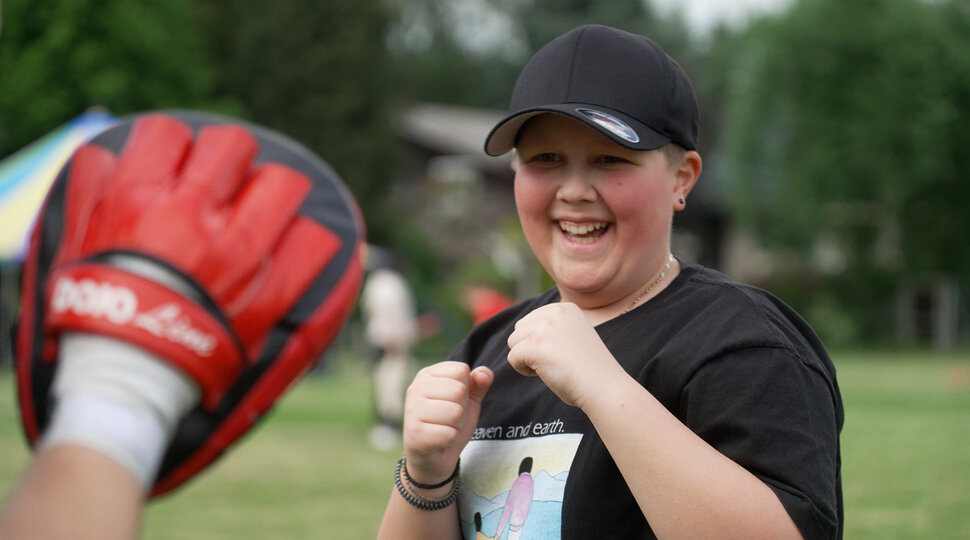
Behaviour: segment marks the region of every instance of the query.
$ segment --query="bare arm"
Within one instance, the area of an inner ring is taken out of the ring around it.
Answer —
[[[461,538],[457,504],[438,511],[428,511],[415,508],[405,501],[395,488],[392,492],[377,536],[378,540],[390,540],[425,539],[432,538],[446,540],[452,539],[457,540]],[[439,490],[423,492],[424,496],[439,499],[445,497],[448,493],[447,487]]]
[[[520,373],[539,376],[564,402],[579,407],[587,414],[617,465],[651,527],[660,538],[801,538],[799,531],[773,491],[759,479],[696,436],[647,391],[624,371],[602,342],[579,308],[572,304],[554,304],[538,309],[520,321],[510,339],[510,363]]]
[[[584,403],[583,409],[603,440],[651,526],[659,538],[681,538],[798,539],[801,535],[774,492],[759,479],[709,445],[685,426],[648,392],[625,373],[614,375],[608,387],[614,390],[600,395]]]
[[[25,476],[0,515],[0,538],[11,540],[43,538],[51,540],[96,539],[115,540],[132,539],[137,536],[144,501],[177,420],[198,400],[197,386],[179,371],[157,356],[123,342],[97,335],[72,333],[62,336],[60,363],[53,387],[57,406]]]
[[[19,487],[0,514],[0,538],[7,540],[35,539],[126,540],[136,538],[139,528],[143,496],[142,488],[132,473],[117,462],[98,452],[82,446],[63,444],[40,450]]]
[[[486,367],[470,371],[466,364],[455,362],[441,362],[420,371],[407,391],[404,418],[404,442],[406,465],[410,475],[423,484],[436,484],[449,477],[456,465],[461,451],[468,442],[476,426],[482,400],[495,377]],[[461,537],[457,505],[434,511],[420,509],[407,502],[396,489],[392,493],[378,535],[378,540],[396,540],[457,539]],[[448,496],[452,483],[434,490],[418,490],[420,496],[438,500]]]

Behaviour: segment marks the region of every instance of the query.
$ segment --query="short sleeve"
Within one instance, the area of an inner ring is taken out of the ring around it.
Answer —
[[[816,368],[813,359],[801,359],[787,347],[765,347],[746,348],[724,354],[701,365],[683,388],[680,398],[681,420],[708,443],[758,477],[774,491],[806,539],[840,537],[841,491],[839,437],[840,402],[825,372]]]

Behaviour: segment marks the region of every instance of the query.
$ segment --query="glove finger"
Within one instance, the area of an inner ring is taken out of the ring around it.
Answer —
[[[219,243],[219,250],[225,252],[218,259],[227,263],[226,267],[212,270],[218,272],[210,277],[206,276],[203,280],[211,283],[211,289],[218,296],[228,290],[260,264],[260,260],[267,258],[296,214],[311,188],[310,179],[289,168],[273,163],[260,166],[235,202],[225,230],[225,234]]]
[[[249,132],[238,126],[228,125],[207,126],[201,130],[180,177],[180,189],[195,191],[204,195],[208,206],[218,207],[226,204],[233,198],[246,180],[250,165],[258,150],[257,141]]]
[[[270,327],[278,323],[299,297],[303,294],[325,266],[332,260],[341,247],[341,241],[337,235],[309,218],[298,216],[287,230],[268,262],[269,266],[260,270],[266,275],[252,282],[258,286],[241,292],[233,303],[227,306],[227,313],[238,336],[264,336]],[[253,357],[258,357],[252,349],[260,344],[243,342]]]
[[[169,117],[160,115],[149,115],[135,122],[112,175],[107,179],[103,195],[98,203],[98,207],[110,208],[110,211],[98,212],[99,216],[85,236],[84,253],[98,252],[108,246],[132,244],[137,233],[134,229],[144,212],[163,201],[170,192],[169,185],[174,179],[192,139],[192,132],[187,126]]]
[[[133,249],[170,263],[183,272],[202,277],[202,282],[208,285],[208,279],[228,268],[236,268],[233,260],[241,250],[228,251],[225,256],[212,257],[215,250],[224,251],[217,241],[225,229],[227,212],[223,205],[229,189],[234,191],[239,182],[245,178],[250,161],[256,150],[255,140],[243,129],[220,125],[203,129],[188,154],[174,190],[147,190],[148,198],[135,195],[146,191],[130,189],[118,194],[130,198],[126,205],[115,205],[111,208],[128,208],[131,214],[107,230],[117,244],[129,245]],[[114,210],[120,216],[122,211]],[[157,234],[164,230],[166,234]]]
[[[140,183],[160,184],[175,177],[184,159],[192,139],[192,130],[182,123],[168,116],[153,114],[136,121],[119,160],[112,189],[127,190],[126,183],[136,181]]]
[[[77,150],[71,162],[64,213],[63,236],[66,240],[58,255],[58,263],[79,258],[82,254],[82,248],[84,235],[96,204],[100,198],[107,178],[115,164],[115,155],[98,145],[88,144]]]

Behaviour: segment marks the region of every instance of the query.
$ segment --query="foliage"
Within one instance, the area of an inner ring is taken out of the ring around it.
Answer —
[[[499,28],[485,29],[475,25],[475,21],[461,6],[475,3],[443,0],[389,0],[394,20],[389,33],[390,52],[394,60],[392,68],[398,85],[397,90],[403,99],[502,109],[507,106],[508,92],[517,74],[523,54],[514,27],[508,24],[509,11],[520,2],[516,0],[505,0],[496,5],[480,6],[479,10],[498,20]],[[493,33],[494,37],[482,38],[473,46],[470,32],[481,34]]]
[[[367,0],[351,3],[335,0],[310,4],[293,0],[281,0],[276,2],[207,0],[207,21],[214,34],[212,42],[221,70],[220,91],[240,100],[254,121],[287,133],[324,157],[348,184],[367,214],[385,193],[391,179],[394,156],[390,113],[393,83],[389,78],[384,43],[386,16],[379,0]]]
[[[685,23],[675,15],[665,17],[656,12],[649,2],[603,1],[599,0],[535,0],[520,16],[521,24],[525,27],[529,42],[529,49],[534,51],[557,36],[571,29],[584,24],[603,24],[645,35],[658,42],[672,56],[680,60],[690,55],[691,48]]]
[[[367,212],[377,203],[392,180],[395,151],[390,115],[392,82],[387,68],[385,47],[386,15],[380,0],[349,3],[340,1],[316,2],[312,7],[294,0],[274,2],[207,0],[195,3],[185,0],[136,2],[80,0],[46,1],[7,0],[4,4],[4,31],[0,46],[0,156],[9,154],[94,105],[117,115],[163,108],[199,108],[241,116],[289,134],[323,156],[346,181]]]
[[[30,1],[26,0],[6,0],[3,4],[4,23],[0,51],[0,157],[9,154],[93,106],[102,106],[117,115],[159,108],[209,106],[227,108],[232,106],[210,99],[216,73],[202,38],[200,23],[193,3],[187,0],[132,2],[89,0]]]
[[[729,194],[744,223],[769,245],[798,251],[806,268],[822,247],[834,247],[839,257],[835,264],[817,269],[839,279],[842,306],[863,306],[886,311],[892,291],[845,286],[865,283],[867,274],[880,273],[893,277],[940,273],[967,281],[970,276],[970,254],[963,239],[970,235],[970,215],[963,207],[970,194],[965,176],[970,169],[970,133],[962,123],[970,114],[970,36],[967,11],[957,3],[943,4],[909,0],[799,0],[789,12],[757,22],[731,44],[722,152]]]
[[[891,289],[901,277],[944,274],[970,285],[970,251],[962,240],[970,235],[970,215],[960,207],[969,198],[970,132],[960,123],[970,112],[970,11],[962,0],[797,0],[790,9],[736,31],[718,28],[701,43],[693,40],[682,19],[657,13],[648,2],[588,0],[385,0],[259,3],[252,0],[46,1],[6,0],[0,54],[0,156],[6,155],[96,104],[118,115],[164,107],[201,108],[242,116],[283,131],[320,153],[346,181],[363,208],[370,238],[416,261],[418,285],[428,305],[446,305],[467,269],[444,264],[448,255],[434,252],[434,242],[400,226],[410,217],[389,187],[408,180],[394,135],[393,114],[415,100],[504,109],[519,69],[533,51],[561,32],[584,23],[604,23],[641,33],[658,41],[689,72],[702,107],[700,148],[707,165],[700,189],[728,195],[744,226],[757,234],[781,261],[775,284],[765,283],[805,312],[827,314],[833,331],[848,340],[872,336],[889,327]],[[819,252],[837,253],[834,264],[812,266]]]
[[[474,1],[456,2],[449,0],[398,0],[392,42],[402,92],[413,99],[500,109],[505,109],[519,70],[532,54],[551,39],[579,25],[592,23],[605,24],[648,35],[661,43],[675,57],[689,56],[690,47],[684,22],[676,17],[662,18],[652,10],[649,3],[617,0],[504,0],[487,4],[491,9],[482,8],[489,17],[501,19],[501,25],[476,29],[481,33],[495,34],[491,39],[468,34],[477,21],[464,20],[470,14],[459,6],[476,5]]]

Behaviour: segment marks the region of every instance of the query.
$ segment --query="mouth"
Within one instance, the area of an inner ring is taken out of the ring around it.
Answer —
[[[606,222],[574,223],[559,221],[558,226],[565,237],[570,241],[583,244],[589,244],[593,243],[606,234],[610,227],[610,223]]]

